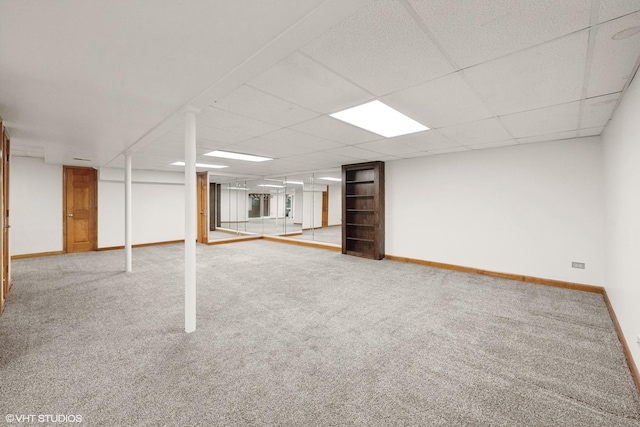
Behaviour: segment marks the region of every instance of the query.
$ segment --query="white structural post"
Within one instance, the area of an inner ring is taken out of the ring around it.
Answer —
[[[196,331],[196,238],[197,226],[196,222],[197,210],[196,187],[196,169],[195,165],[196,157],[196,116],[200,111],[193,107],[188,107],[185,112],[185,332],[189,333]]]
[[[125,152],[125,272],[132,272],[132,172],[132,161],[130,152]]]

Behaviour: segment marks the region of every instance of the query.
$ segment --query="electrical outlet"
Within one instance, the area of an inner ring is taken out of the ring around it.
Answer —
[[[573,267],[571,268],[581,269],[585,269],[585,263],[579,262],[572,262],[571,266]]]

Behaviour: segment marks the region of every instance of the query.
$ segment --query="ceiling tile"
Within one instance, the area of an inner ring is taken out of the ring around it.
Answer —
[[[455,147],[457,147],[461,145],[451,140],[434,129],[429,131],[422,132],[401,136],[394,138],[395,144],[401,144],[419,151],[429,151]]]
[[[291,126],[291,128],[308,134],[321,137],[350,145],[379,139],[380,135],[372,133],[329,116],[320,116],[307,121]]]
[[[240,115],[280,126],[289,126],[312,118],[318,116],[318,113],[303,108],[289,102],[265,93],[259,90],[249,86],[243,85],[228,95],[215,102],[212,106],[223,110],[232,112]]]
[[[574,130],[578,128],[578,120],[580,105],[580,101],[523,112],[510,115],[501,116],[500,119],[515,138],[522,138],[540,135],[544,135]]]
[[[374,94],[380,96],[455,71],[452,67],[399,2],[390,0],[375,0],[367,8],[347,19],[330,31],[302,48],[303,51],[321,63]]]
[[[329,153],[337,154],[343,156],[350,157],[364,161],[376,160],[383,156],[381,153],[376,152],[364,149],[359,147],[353,146],[344,146],[344,147],[328,150]]]
[[[459,67],[463,68],[503,56],[562,36],[589,27],[591,0],[505,0],[453,2],[449,0],[408,0],[437,39]]]
[[[589,78],[587,96],[592,97],[621,91],[629,78],[640,55],[640,33],[618,41],[611,38],[617,33],[628,28],[640,26],[640,12],[602,24],[597,29],[596,41],[591,64],[591,70]]]
[[[338,142],[322,138],[287,128],[283,128],[275,132],[261,136],[263,139],[283,142],[303,148],[315,151],[326,150],[345,146]]]
[[[496,114],[503,115],[577,100],[581,98],[588,37],[588,33],[585,31],[473,67],[464,71],[470,82]]]
[[[541,135],[530,137],[522,138],[518,138],[517,141],[519,144],[534,143],[551,141],[567,139],[571,139],[576,137],[577,132],[574,130],[572,131],[568,131],[545,135]]]
[[[197,140],[202,141],[206,140],[215,143],[216,146],[223,146],[249,139],[250,139],[254,136],[247,134],[241,134],[226,130],[208,127],[209,126],[197,124],[196,132]]]
[[[510,140],[509,140],[493,142],[482,144],[478,144],[471,146],[467,147],[475,150],[484,149],[503,147],[513,145],[517,145],[517,141],[514,139]]]
[[[599,0],[599,9],[598,22],[600,23],[632,13],[640,10],[640,0]]]
[[[500,123],[497,119],[492,118],[478,121],[460,124],[442,128],[437,131],[458,144],[464,146],[472,146],[478,144],[482,144],[499,141],[509,140],[513,138]]]
[[[604,127],[612,115],[615,107],[620,96],[620,92],[614,94],[606,95],[585,100],[584,103],[582,116],[580,122],[580,128]]]
[[[492,114],[468,85],[460,73],[455,73],[399,91],[384,97],[382,101],[406,115],[432,129],[470,121],[474,121],[494,116]]]
[[[397,138],[386,138],[375,141],[359,144],[358,143],[357,147],[376,152],[387,155],[402,157],[407,154],[421,152],[420,148],[416,148],[415,146],[409,144],[407,140],[402,140],[396,137]]]
[[[274,158],[280,158],[309,153],[316,151],[314,148],[300,146],[290,142],[271,140],[260,137],[240,142],[227,147],[228,150]]]
[[[434,150],[429,153],[434,155],[439,154],[455,153],[456,152],[470,151],[470,148],[461,146],[459,147],[450,148],[446,149]]]
[[[249,85],[314,111],[326,114],[332,113],[364,103],[372,99],[372,95],[364,90],[326,68],[299,52],[296,52],[250,81]]]
[[[261,120],[256,120],[249,117],[238,114],[218,108],[208,107],[197,118],[197,124],[206,126],[212,128],[228,131],[238,135],[260,136],[260,135],[272,132],[280,128],[280,126],[265,122]]]
[[[581,129],[578,133],[578,137],[582,137],[595,136],[600,135],[604,129],[604,125],[600,127],[587,128]]]

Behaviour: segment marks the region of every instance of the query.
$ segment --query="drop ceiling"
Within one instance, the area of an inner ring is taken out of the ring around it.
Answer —
[[[602,132],[639,64],[640,34],[620,39],[619,32],[640,26],[640,0],[490,0],[476,1],[426,0],[326,1],[314,0],[257,2],[235,1],[116,1],[90,4],[83,0],[53,2],[0,0],[0,114],[9,130],[16,155],[33,155],[53,164],[78,164],[73,158],[89,159],[94,167],[123,167],[123,151],[132,152],[134,169],[181,171],[170,163],[184,159],[183,109],[190,104],[202,109],[197,118],[197,162],[223,164],[229,167],[213,173],[221,179],[280,176],[335,169],[344,164],[375,160],[385,161],[597,135]],[[333,119],[329,114],[377,99],[427,126],[432,130],[388,139]],[[254,163],[204,157],[204,153],[218,149],[271,157],[273,161]]]

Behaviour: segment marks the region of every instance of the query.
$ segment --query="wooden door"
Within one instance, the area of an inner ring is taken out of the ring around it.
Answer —
[[[202,243],[208,243],[208,172],[202,172],[197,174],[197,210],[198,214],[197,219],[197,242]]]
[[[3,127],[2,146],[2,207],[2,260],[2,278],[5,296],[8,293],[11,286],[10,262],[9,243],[9,236],[10,222],[9,218],[10,210],[10,196],[9,192],[10,174],[10,140],[6,132]]]
[[[96,169],[64,166],[64,205],[65,252],[70,253],[91,251],[97,249],[97,174]]]
[[[328,225],[328,191],[324,191],[323,193],[322,191],[322,222],[321,227],[327,227]]]

